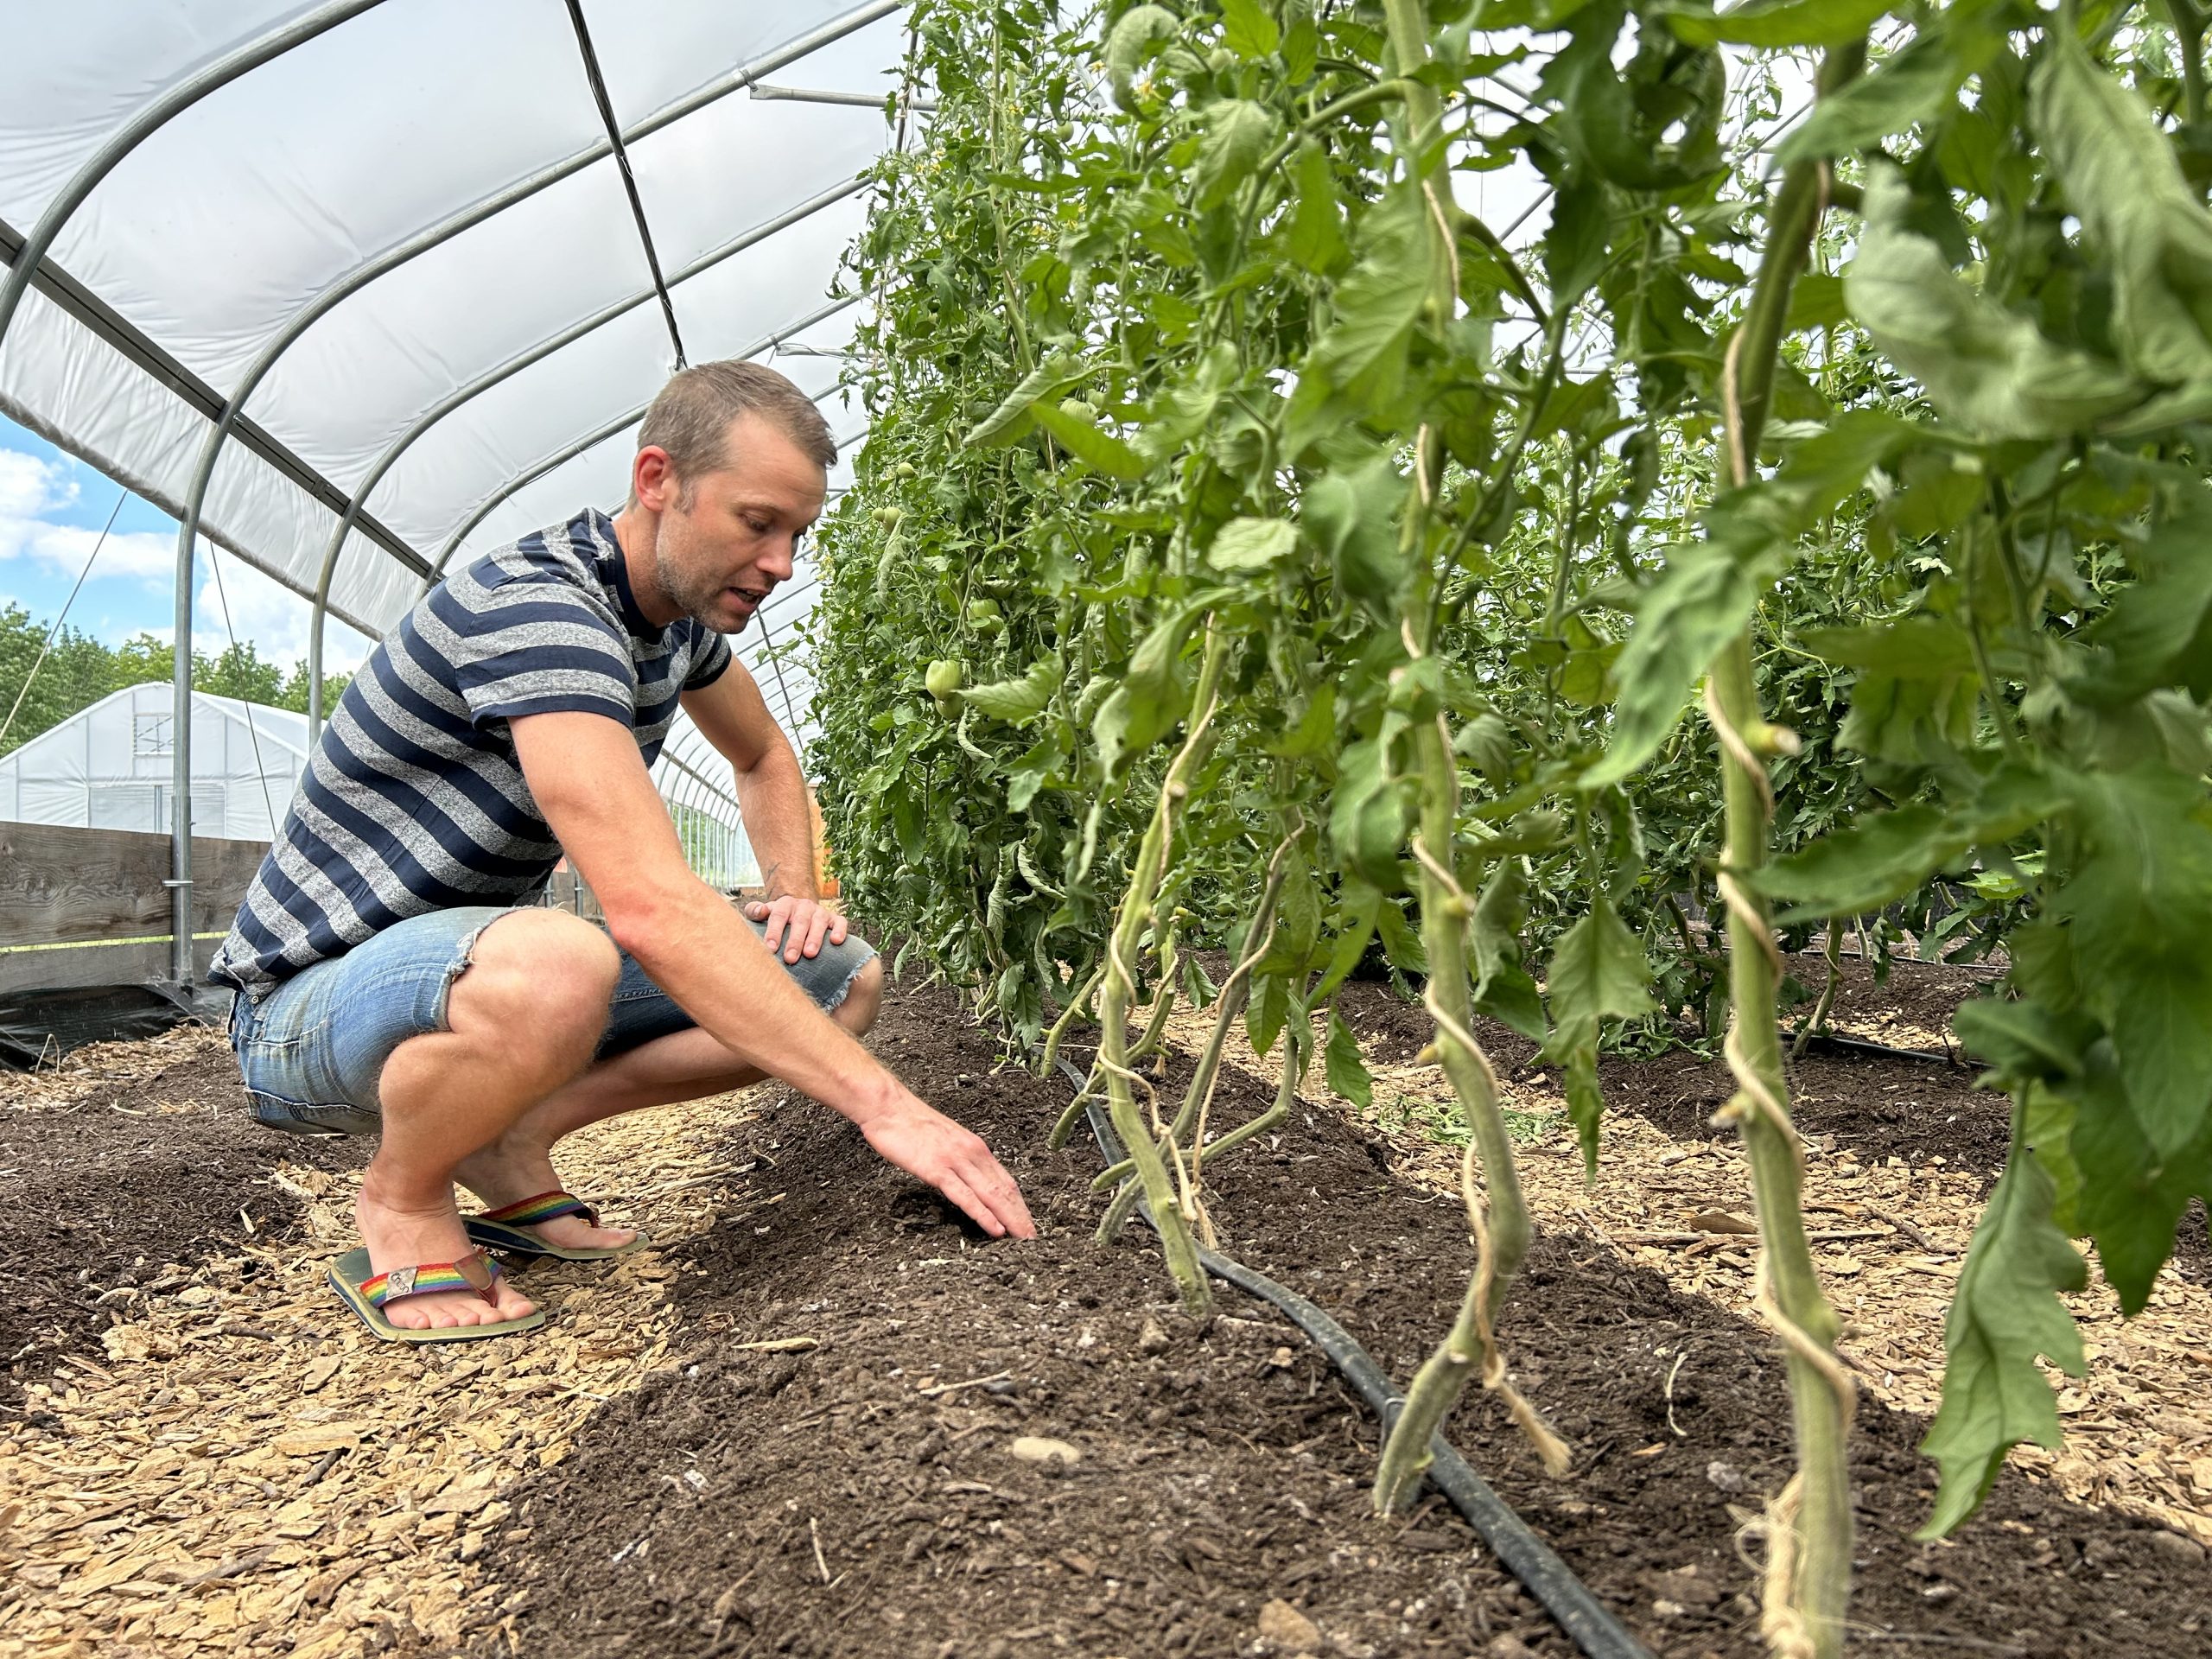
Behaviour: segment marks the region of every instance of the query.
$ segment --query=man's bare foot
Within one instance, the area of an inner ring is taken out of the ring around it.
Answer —
[[[457,1167],[454,1178],[492,1211],[563,1187],[546,1149],[526,1145],[511,1136],[474,1153]],[[542,1237],[547,1243],[570,1249],[618,1249],[638,1236],[634,1230],[594,1226],[573,1213],[530,1225],[525,1230]]]
[[[439,1211],[403,1209],[382,1201],[373,1190],[373,1171],[355,1205],[357,1222],[373,1269],[379,1274],[407,1267],[459,1262],[473,1249],[451,1198]],[[535,1308],[502,1274],[493,1282],[493,1302],[488,1303],[473,1289],[409,1296],[388,1302],[382,1310],[385,1318],[398,1329],[418,1330],[506,1322],[527,1317]]]

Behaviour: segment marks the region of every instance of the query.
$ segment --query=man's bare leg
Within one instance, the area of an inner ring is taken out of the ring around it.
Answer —
[[[591,1123],[639,1109],[698,1099],[761,1082],[764,1073],[747,1065],[711,1034],[696,1027],[652,1040],[588,1069],[521,1116],[499,1141],[463,1160],[454,1176],[492,1210],[563,1186],[552,1162],[551,1149],[562,1138]],[[869,959],[830,1018],[857,1036],[867,1033],[880,1012],[884,975],[880,957]],[[569,1249],[615,1248],[636,1236],[630,1230],[590,1226],[580,1216],[565,1216],[533,1227],[547,1242]]]
[[[615,947],[598,928],[555,910],[518,910],[488,925],[475,941],[469,964],[450,987],[447,1031],[411,1038],[394,1050],[378,1080],[384,1128],[379,1146],[365,1173],[355,1213],[374,1270],[459,1260],[471,1249],[452,1189],[457,1169],[473,1154],[501,1140],[517,1122],[586,1068],[604,1025],[620,963]],[[533,1307],[503,1276],[495,1283],[496,1306],[468,1290],[412,1297],[390,1304],[385,1316],[401,1328],[419,1329],[498,1322],[524,1317]]]

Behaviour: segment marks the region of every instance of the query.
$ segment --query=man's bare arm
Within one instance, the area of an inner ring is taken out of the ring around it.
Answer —
[[[629,732],[618,722],[588,712],[559,712],[517,718],[511,727],[518,758],[540,813],[600,901],[613,938],[696,1021],[747,1063],[784,1080],[854,1120],[878,1153],[944,1192],[990,1233],[1032,1236],[1034,1230],[1015,1185],[980,1139],[921,1102],[799,989],[731,906],[688,869],[675,830]]]

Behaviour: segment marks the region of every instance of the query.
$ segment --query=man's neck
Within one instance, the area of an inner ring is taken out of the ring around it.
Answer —
[[[682,615],[680,608],[671,602],[660,590],[653,552],[658,541],[658,515],[649,514],[633,503],[626,505],[613,518],[618,559],[621,562],[630,592],[640,614],[656,626],[664,627]]]

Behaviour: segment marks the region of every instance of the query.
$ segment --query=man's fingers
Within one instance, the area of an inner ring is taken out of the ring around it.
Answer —
[[[1007,1232],[1018,1237],[1034,1237],[1036,1230],[1016,1182],[986,1147],[979,1147],[971,1167],[963,1173],[969,1185],[990,1205],[994,1215]]]
[[[818,956],[830,929],[830,914],[817,906],[808,925],[805,942],[803,948],[804,956],[810,959]]]
[[[989,1205],[983,1201],[957,1173],[947,1170],[938,1182],[938,1188],[982,1228],[994,1237],[1003,1236],[1007,1230]]]
[[[764,941],[772,951],[780,951],[789,925],[791,902],[787,899],[777,899],[766,906]]]

